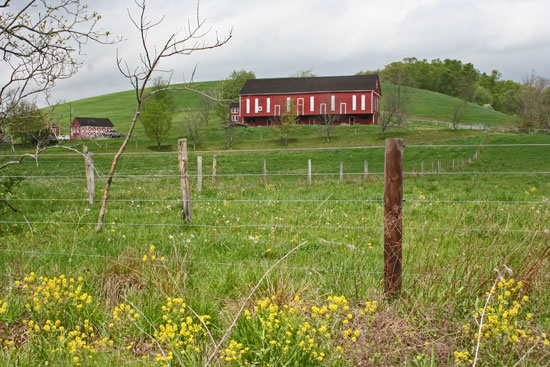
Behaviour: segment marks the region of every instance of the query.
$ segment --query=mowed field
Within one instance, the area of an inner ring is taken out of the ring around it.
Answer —
[[[201,366],[209,362],[226,366],[449,366],[462,365],[495,366],[545,366],[550,358],[550,259],[550,138],[546,135],[485,134],[481,132],[407,128],[391,129],[387,136],[405,138],[404,179],[403,288],[398,299],[383,298],[383,141],[375,127],[339,127],[328,150],[316,127],[302,127],[296,140],[290,142],[290,149],[282,149],[269,128],[244,129],[234,151],[223,151],[223,136],[207,138],[200,151],[190,151],[193,224],[182,222],[177,157],[173,145],[158,153],[151,150],[146,140],[130,145],[129,153],[121,159],[109,198],[105,227],[95,232],[100,197],[118,140],[89,145],[96,163],[96,203],[88,205],[83,158],[73,154],[50,154],[40,157],[38,167],[31,160],[1,173],[22,182],[8,198],[19,213],[2,206],[0,226],[0,302],[1,360],[4,365],[58,365]],[[196,156],[203,157],[204,183],[200,193],[196,185]],[[212,154],[217,154],[217,186],[211,187]],[[308,158],[312,160],[313,181],[310,187],[305,176]],[[264,158],[268,172],[266,185],[261,174]],[[339,182],[339,162],[344,164],[344,180]],[[370,172],[365,180],[363,168],[365,159]],[[479,159],[469,161],[477,151]],[[33,228],[32,234],[22,214]],[[419,174],[423,161],[425,174]]]

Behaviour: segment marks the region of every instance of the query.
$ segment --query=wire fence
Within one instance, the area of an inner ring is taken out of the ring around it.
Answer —
[[[384,226],[359,226],[337,225],[322,225],[318,226],[310,225],[269,223],[249,224],[227,224],[223,225],[213,224],[203,224],[175,223],[126,223],[110,222],[103,225],[117,226],[140,227],[165,227],[198,228],[232,229],[253,228],[274,228],[319,229],[342,230],[383,230]],[[550,228],[542,228],[534,230],[501,228],[471,228],[449,227],[418,227],[404,226],[403,228],[408,230],[425,231],[465,232],[490,232],[513,233],[523,233],[546,234],[550,234]],[[45,221],[0,221],[0,224],[63,225],[94,226],[98,223],[92,222]]]

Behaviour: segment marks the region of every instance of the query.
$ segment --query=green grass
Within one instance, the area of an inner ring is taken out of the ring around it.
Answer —
[[[20,223],[0,223],[0,299],[8,301],[8,312],[0,317],[0,329],[8,339],[26,329],[17,321],[34,316],[25,311],[22,290],[13,285],[32,271],[48,277],[66,274],[84,277],[85,290],[93,296],[94,307],[77,317],[90,319],[97,334],[116,340],[113,348],[101,347],[97,358],[101,366],[121,362],[137,366],[151,366],[158,348],[131,322],[111,330],[108,326],[116,304],[132,302],[155,326],[163,323],[165,296],[181,297],[198,313],[212,316],[211,330],[217,341],[229,325],[236,310],[266,270],[298,243],[308,242],[269,275],[246,308],[259,299],[271,295],[280,306],[299,295],[308,307],[323,304],[329,296],[346,296],[354,317],[350,327],[362,331],[357,343],[346,350],[344,361],[332,356],[323,362],[309,361],[307,365],[420,365],[455,366],[453,351],[472,350],[471,335],[463,334],[463,324],[474,324],[473,313],[482,305],[495,277],[494,268],[511,267],[515,278],[525,280],[530,301],[523,305],[520,314],[533,313],[531,321],[520,320],[520,325],[539,336],[550,330],[548,281],[550,264],[547,254],[550,211],[550,181],[547,174],[459,174],[467,172],[550,172],[549,146],[483,147],[478,160],[442,175],[407,175],[404,183],[403,294],[394,303],[384,299],[382,278],[383,260],[383,152],[382,148],[262,152],[224,152],[213,123],[201,149],[218,149],[218,187],[212,188],[207,175],[202,192],[196,191],[196,178],[191,176],[194,226],[182,225],[177,157],[167,146],[167,154],[154,154],[145,142],[121,159],[112,188],[104,230],[93,231],[100,204],[87,205],[82,157],[55,155],[40,157],[38,168],[31,160],[3,171],[3,175],[68,176],[24,179],[12,197],[45,201],[11,201],[32,222],[35,233],[31,235],[20,214],[2,208],[2,220]],[[486,136],[467,131],[397,128],[387,134],[405,138],[404,165],[406,172],[424,162],[428,172],[432,161],[452,162],[471,157],[479,144],[550,144],[549,136],[505,134]],[[336,128],[331,146],[381,145],[382,139],[373,126]],[[532,346],[527,341],[515,347],[482,345],[483,365],[494,366],[514,364]],[[236,148],[282,147],[268,128],[243,129]],[[304,176],[269,176],[265,187],[260,176],[223,176],[234,174],[261,174],[262,160],[266,159],[269,173],[305,174],[308,159],[312,159],[314,173],[330,173],[330,176],[315,176],[310,188]],[[241,319],[233,337],[257,346],[262,330]],[[311,137],[290,142],[292,147],[325,146],[322,136],[315,136],[318,127],[303,126],[298,135]],[[106,174],[112,155],[102,155],[104,146],[90,144],[99,173]],[[525,359],[526,365],[538,365],[550,352],[541,342]],[[365,301],[375,301],[380,305],[372,320],[365,320],[358,314]],[[203,155],[204,173],[208,173],[213,153],[190,153],[190,172],[196,173],[196,155]],[[23,348],[20,352],[29,365],[42,363],[50,357]],[[462,147],[416,147],[420,143],[470,145]],[[348,174],[342,184],[336,176],[341,160]],[[370,179],[362,181],[363,160],[369,160]],[[142,319],[137,326],[152,334],[152,326]],[[97,199],[106,178],[96,177]],[[107,151],[112,153],[121,140],[111,139]],[[165,262],[149,262],[152,255],[165,257]],[[337,330],[331,340],[340,343]],[[82,201],[63,201],[47,199],[80,199]],[[196,358],[204,358],[204,349]],[[187,365],[201,365],[195,360]]]
[[[66,134],[69,130],[70,107],[73,111],[73,116],[110,118],[118,132],[127,133],[135,108],[135,91],[125,91],[69,102],[56,106],[53,115],[54,119],[58,120],[61,127],[65,128]],[[429,91],[411,88],[406,88],[411,90],[411,99],[408,114],[425,119],[450,121],[452,105],[456,99],[452,97]],[[468,124],[511,126],[517,126],[517,117],[510,116],[473,104],[469,102],[467,115],[463,123]],[[182,124],[184,112],[196,109],[199,102],[199,94],[189,91],[175,91],[177,109],[175,115],[173,135],[174,138],[185,135]],[[206,127],[205,134],[211,134],[210,140],[223,141],[220,137],[223,133],[219,120],[212,118],[215,129]],[[142,126],[139,122],[133,135],[139,140],[148,141]],[[218,85],[219,81],[200,83],[196,89],[212,88]],[[247,134],[258,136],[262,132],[250,132]],[[392,87],[387,84],[383,84],[383,91]],[[299,140],[306,136],[298,135]]]

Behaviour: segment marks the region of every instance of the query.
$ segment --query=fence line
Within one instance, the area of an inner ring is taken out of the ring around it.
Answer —
[[[142,258],[127,256],[119,256],[95,254],[56,252],[23,250],[15,249],[8,249],[0,248],[0,252],[5,253],[14,253],[35,256],[45,255],[52,256],[81,257],[96,258],[112,260],[117,260],[121,259],[142,262]],[[162,263],[196,264],[201,265],[240,267],[260,268],[267,269],[273,265],[268,263],[262,264],[235,263],[192,260],[180,260],[166,259],[162,260],[158,258],[153,260],[148,258],[147,261]],[[383,275],[383,271],[374,271],[338,268],[320,268],[304,266],[290,266],[280,265],[276,267],[285,270],[299,270],[313,272],[355,273],[360,274]],[[403,273],[404,276],[433,278],[454,279],[463,279],[482,280],[486,278],[464,276],[442,275],[438,275],[423,273]],[[533,278],[538,279],[542,278],[545,279],[549,277],[538,276]]]
[[[337,226],[333,225],[315,226],[302,225],[282,224],[249,224],[227,225],[194,224],[178,223],[121,223],[111,222],[104,225],[139,227],[137,226],[150,227],[188,227],[224,229],[243,228],[297,228],[320,229],[360,229],[364,230],[375,229],[384,229],[384,226]],[[472,232],[491,232],[514,233],[539,233],[550,234],[550,228],[542,228],[537,230],[515,229],[487,228],[464,228],[442,227],[415,227],[405,226],[404,229],[424,231],[426,230],[441,231]],[[94,226],[98,223],[92,222],[73,222],[53,221],[49,222],[43,221],[0,221],[0,224],[28,224],[57,225],[87,225]]]
[[[550,174],[550,171],[462,171],[452,172],[442,171],[440,172],[424,172],[424,175],[511,175],[527,175]],[[86,179],[86,176],[80,175],[2,175],[0,178],[7,178],[44,179],[57,178]],[[149,175],[115,175],[114,178],[164,178],[181,177],[177,174],[169,175],[159,174],[153,174]],[[263,177],[264,173],[236,173],[234,174],[216,174],[215,177]],[[307,173],[267,173],[266,176],[307,176]],[[339,176],[340,172],[327,172],[325,173],[311,173],[312,176]],[[349,172],[343,174],[350,176],[362,176],[365,172]],[[412,172],[403,172],[404,175],[409,175],[420,176],[419,172],[410,171]],[[369,175],[376,175],[380,176],[385,174],[382,172],[369,172]],[[188,177],[198,177],[198,174],[189,174]],[[204,177],[212,177],[212,174],[203,174]],[[97,176],[101,179],[106,179],[108,176]]]
[[[306,151],[340,150],[377,149],[382,149],[385,145],[380,145],[331,147],[295,148],[282,148],[260,149],[226,150],[217,150],[189,151],[189,154],[210,154],[237,153],[265,152]],[[440,144],[415,144],[405,145],[406,148],[442,148],[465,147],[523,147],[546,146],[550,146],[550,144],[540,143],[533,143],[529,144],[524,144]],[[125,152],[124,155],[177,155],[177,151],[163,152],[152,152]],[[42,157],[51,156],[69,156],[82,157],[81,153],[46,153],[38,155]],[[15,154],[2,154],[0,157],[20,157],[21,154],[34,154],[35,152]],[[112,156],[117,152],[98,152],[93,155]]]
[[[265,202],[269,203],[292,202],[332,202],[336,203],[341,202],[360,202],[369,203],[373,202],[378,203],[385,201],[382,199],[332,199],[328,200],[318,199],[192,199],[191,202],[220,202],[224,203],[239,202]],[[424,203],[428,204],[437,203],[448,204],[506,204],[517,205],[521,204],[530,205],[550,205],[550,201],[517,201],[477,200],[450,200],[428,199],[403,199],[403,203]],[[73,198],[0,198],[0,200],[17,201],[49,201],[72,202],[87,202],[87,199]],[[109,202],[180,202],[182,199],[108,199]]]

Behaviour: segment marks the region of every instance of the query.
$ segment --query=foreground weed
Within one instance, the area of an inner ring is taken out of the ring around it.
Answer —
[[[240,319],[234,331],[233,337],[225,349],[219,352],[219,359],[231,366],[253,365],[274,366],[295,366],[340,365],[344,364],[343,354],[352,347],[362,332],[358,329],[354,329],[350,327],[355,317],[351,312],[346,297],[329,297],[323,304],[307,306],[298,296],[288,303],[280,304],[275,301],[275,297],[268,297],[258,300],[253,308],[245,310],[244,317]],[[369,317],[376,309],[376,302],[367,302],[365,309],[360,312],[365,317]]]
[[[455,362],[460,365],[472,365],[475,361],[475,349],[479,342],[479,352],[478,359],[481,365],[492,366],[499,366],[505,363],[513,363],[539,345],[544,347],[550,345],[546,333],[537,333],[533,327],[533,315],[530,311],[529,297],[522,292],[524,287],[523,282],[502,278],[491,292],[487,292],[486,296],[491,298],[485,309],[481,308],[474,314],[474,324],[470,323],[463,326],[465,338],[471,347],[454,352]]]

